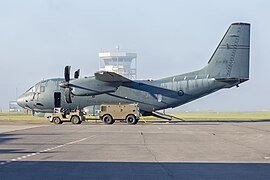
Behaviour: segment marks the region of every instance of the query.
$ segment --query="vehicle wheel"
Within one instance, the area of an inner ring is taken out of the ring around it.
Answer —
[[[115,121],[112,117],[111,115],[107,114],[103,116],[102,119],[105,124],[113,124]]]
[[[138,120],[139,119],[136,119],[135,115],[130,114],[130,116],[129,114],[126,118],[126,122],[129,124],[137,124]]]
[[[63,123],[59,117],[54,117],[52,121],[55,123],[53,124],[62,124]]]
[[[81,124],[81,120],[80,120],[79,116],[75,116],[77,115],[71,117],[71,122],[74,124]]]

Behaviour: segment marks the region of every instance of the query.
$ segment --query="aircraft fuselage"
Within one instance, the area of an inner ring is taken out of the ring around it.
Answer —
[[[190,77],[184,76],[176,76],[161,80],[153,81],[144,80],[138,81],[135,85],[131,83],[130,87],[124,86],[120,86],[117,88],[104,88],[102,94],[95,91],[90,91],[90,89],[95,89],[95,87],[91,87],[91,84],[97,85],[93,77],[83,78],[79,88],[76,92],[76,86],[73,91],[75,95],[72,95],[72,103],[66,103],[64,95],[64,89],[59,86],[63,79],[49,79],[38,83],[24,94],[17,100],[18,104],[22,106],[33,110],[37,112],[51,113],[55,107],[60,107],[71,110],[78,108],[81,109],[88,106],[104,104],[115,104],[119,103],[123,104],[138,103],[139,106],[142,113],[145,113],[163,109],[172,108],[176,107],[226,87],[232,87],[240,82],[226,83],[217,81],[209,76],[202,78],[197,75]],[[79,89],[85,89],[85,93],[82,91]],[[103,83],[102,87],[106,86]],[[109,92],[114,90],[116,92]]]

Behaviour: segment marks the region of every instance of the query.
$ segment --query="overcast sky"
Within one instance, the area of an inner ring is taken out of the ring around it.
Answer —
[[[116,45],[120,45],[120,49],[138,53],[138,79],[144,79],[148,78],[157,79],[168,76],[180,74],[199,69],[206,65],[210,57],[230,24],[234,22],[246,22],[251,23],[251,63],[250,80],[236,88],[222,90],[218,92],[180,107],[179,110],[249,111],[270,110],[270,70],[270,25],[269,21],[270,13],[270,1],[266,0],[247,1],[243,0],[229,0],[225,1],[211,0],[166,0],[70,0],[0,0],[0,72],[1,78],[0,109],[8,109],[8,101],[16,99],[16,88],[18,96],[40,80],[55,77],[63,77],[63,69],[65,65],[71,65],[73,70],[80,68],[83,76],[93,75],[98,69],[99,65],[98,53],[102,50],[115,50]]]

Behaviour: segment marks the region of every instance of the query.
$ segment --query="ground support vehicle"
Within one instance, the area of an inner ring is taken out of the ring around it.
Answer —
[[[117,120],[125,121],[128,124],[137,124],[137,123],[139,120],[139,114],[140,116],[138,104],[102,104],[100,107],[99,116],[102,121],[106,124],[112,124]]]
[[[49,117],[49,121],[54,123],[57,124],[62,124],[64,122],[72,122],[74,124],[81,124],[83,120],[84,122],[85,120],[85,118],[83,112],[79,111],[80,110],[76,110],[67,114],[64,112],[59,111],[55,111],[55,113],[51,113],[53,114]]]

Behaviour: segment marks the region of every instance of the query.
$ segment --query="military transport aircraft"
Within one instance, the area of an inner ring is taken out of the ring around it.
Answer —
[[[231,88],[249,80],[249,65],[250,43],[250,24],[246,23],[232,23],[205,67],[199,70],[179,75],[169,77],[158,80],[131,80],[113,72],[108,72],[104,71],[95,73],[94,76],[79,78],[79,70],[75,72],[73,80],[70,77],[70,66],[66,66],[64,70],[64,78],[43,80],[32,87],[17,99],[17,104],[24,108],[27,108],[36,112],[53,112],[54,108],[61,108],[67,111],[77,109],[82,109],[88,106],[104,104],[126,104],[137,103],[140,109],[141,115],[156,115],[156,111],[169,108],[173,108],[184,104],[224,88]]]

